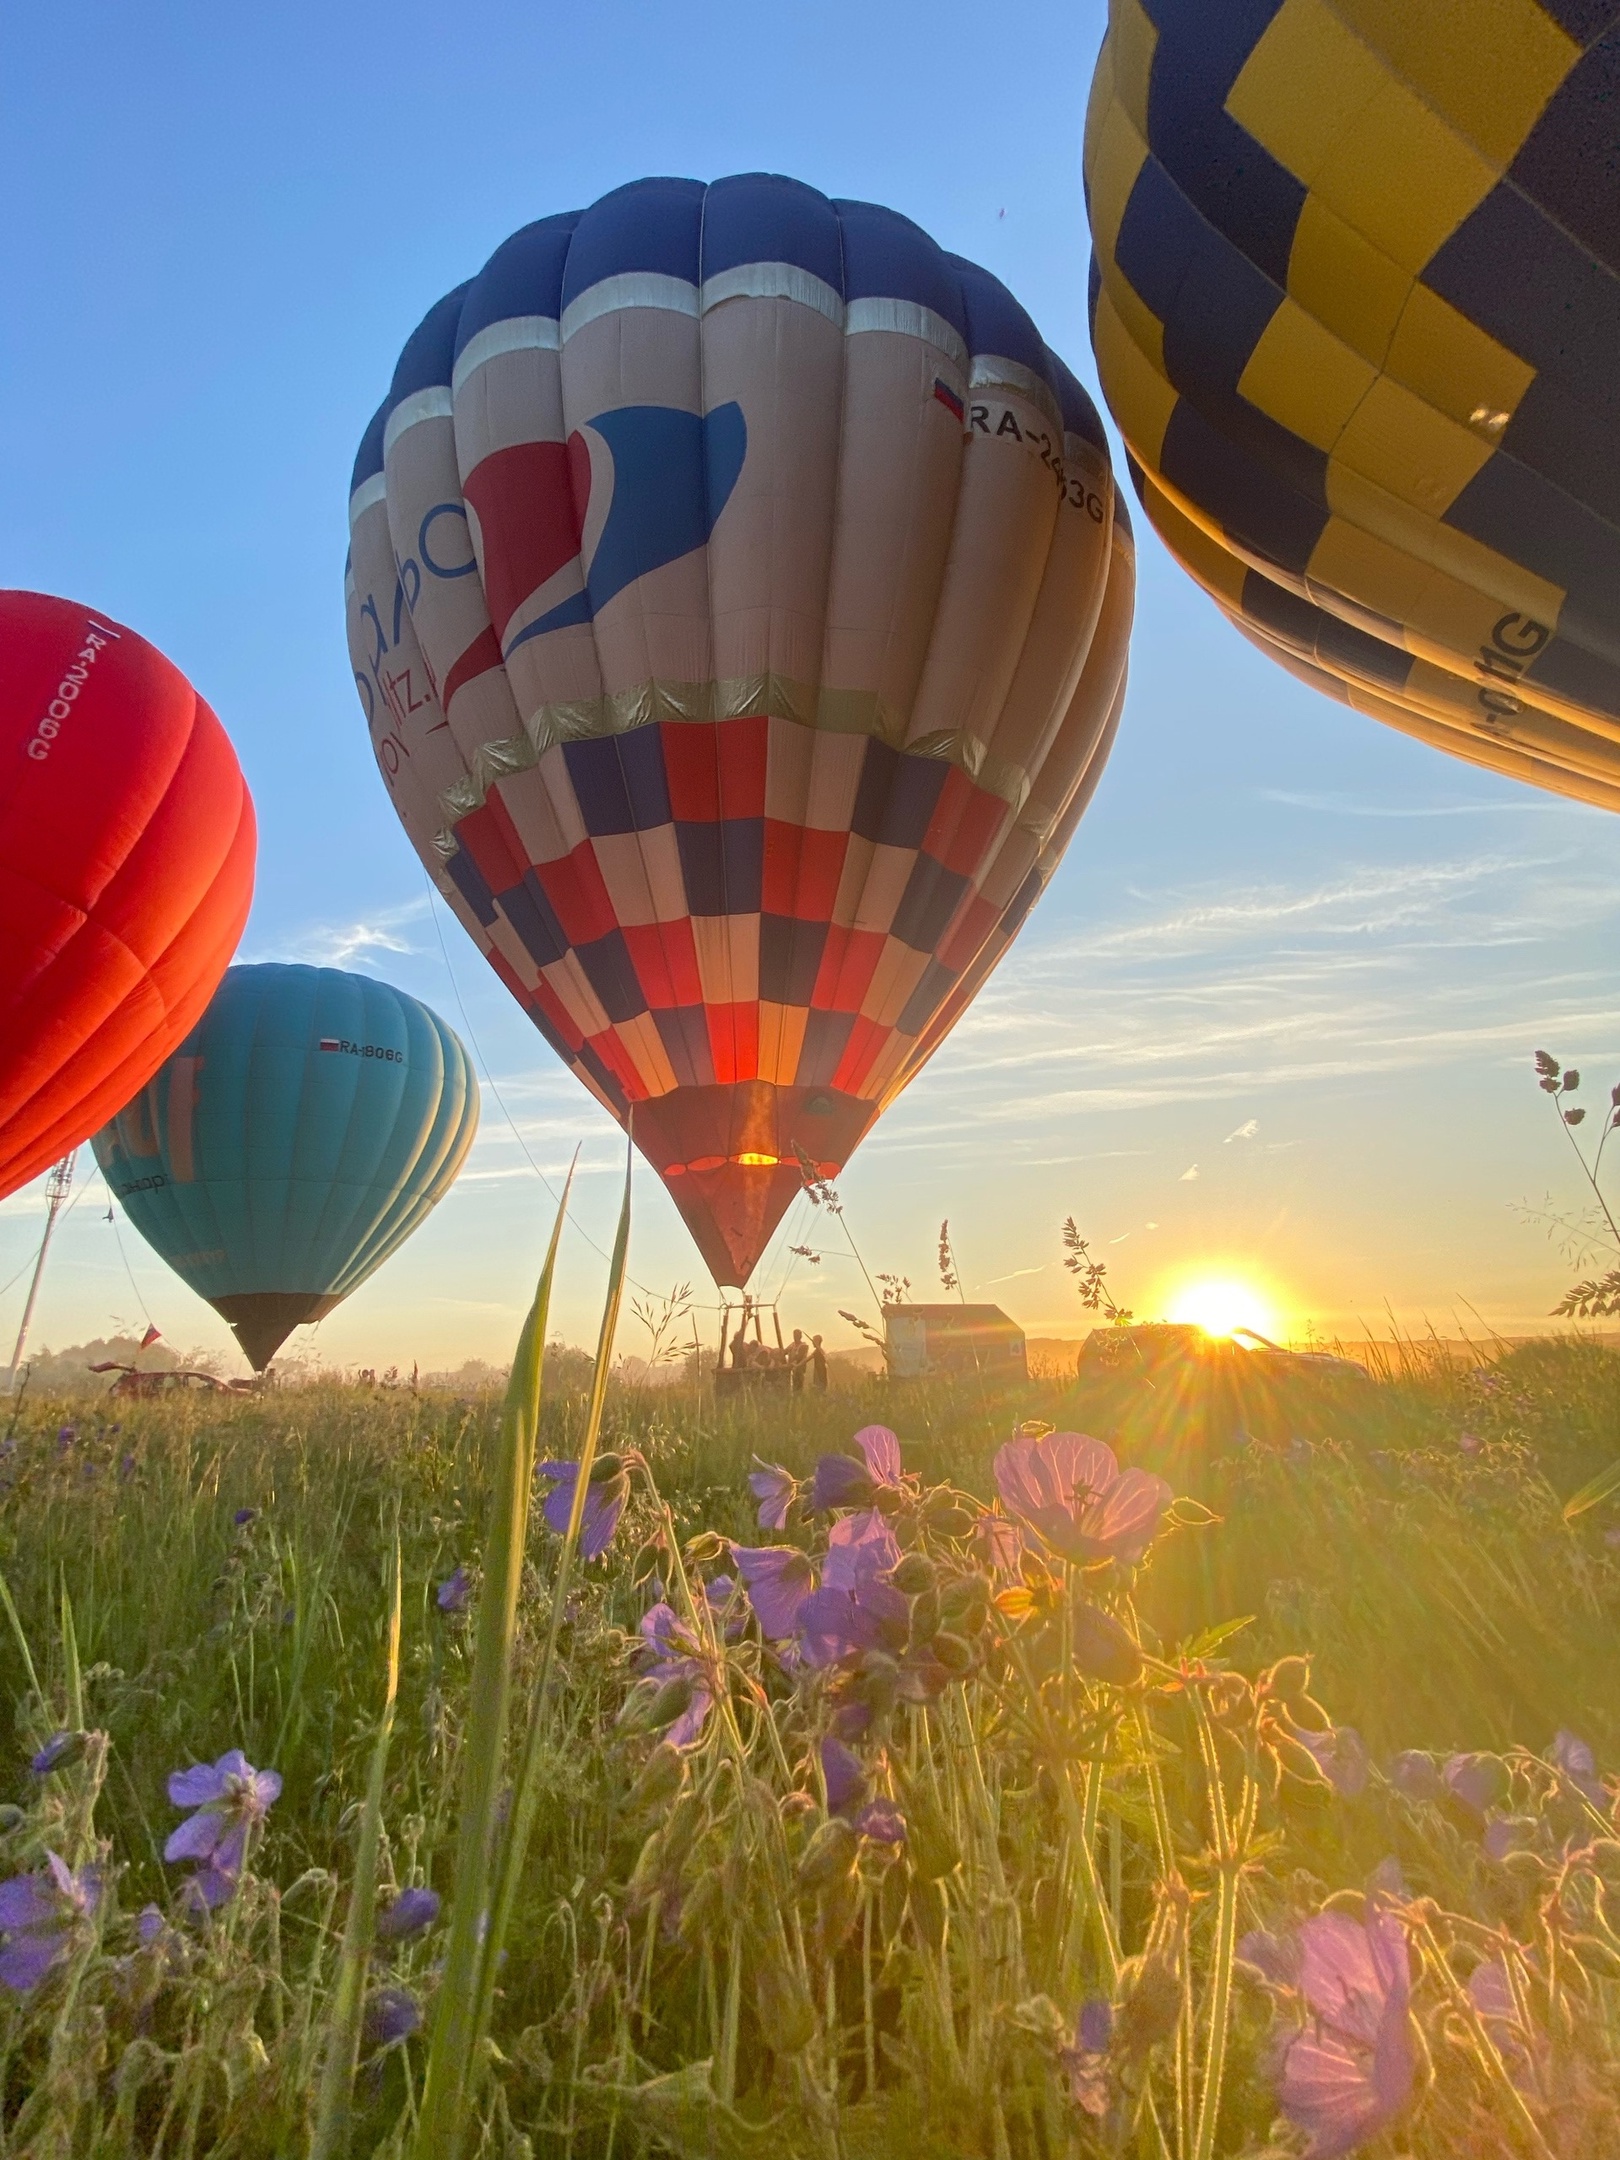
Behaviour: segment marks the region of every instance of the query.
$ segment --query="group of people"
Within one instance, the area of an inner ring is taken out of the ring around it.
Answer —
[[[828,1389],[828,1366],[822,1338],[818,1333],[806,1340],[802,1330],[795,1327],[787,1344],[768,1345],[759,1337],[757,1315],[753,1340],[746,1333],[749,1312],[746,1308],[735,1335],[730,1340],[728,1355],[731,1371],[763,1374],[785,1372],[790,1391],[803,1392],[807,1381],[817,1392]]]

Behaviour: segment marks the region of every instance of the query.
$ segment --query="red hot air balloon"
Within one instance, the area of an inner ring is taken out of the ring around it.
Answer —
[[[1132,605],[1133,553],[1096,410],[1005,287],[895,213],[758,173],[716,183],[653,179],[521,230],[429,313],[408,343],[356,461],[350,504],[349,646],[377,760],[408,834],[447,902],[540,1030],[658,1169],[718,1282],[744,1285],[802,1180],[802,1163],[831,1176],[936,1047],[1028,913],[1094,786],[1118,715]]]
[[[101,614],[66,600],[28,592],[0,591],[0,1196],[13,1192],[95,1131],[145,1084],[198,1020],[222,977],[244,926],[252,894],[256,829],[251,801],[230,742],[218,720],[175,667],[138,635]]]

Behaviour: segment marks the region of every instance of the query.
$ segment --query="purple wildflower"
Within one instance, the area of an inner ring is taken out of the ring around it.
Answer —
[[[63,1730],[56,1733],[32,1756],[30,1767],[35,1776],[44,1777],[60,1768],[69,1766],[82,1759],[88,1736],[80,1730]]]
[[[1534,1849],[1539,1837],[1540,1825],[1536,1817],[1517,1815],[1494,1815],[1486,1822],[1481,1839],[1481,1848],[1486,1858],[1494,1862],[1502,1862],[1512,1853]]]
[[[1433,1756],[1421,1750],[1402,1750],[1392,1759],[1388,1773],[1390,1784],[1407,1799],[1417,1802],[1434,1802],[1443,1798],[1446,1790],[1439,1768]]]
[[[1481,1819],[1489,1809],[1504,1805],[1510,1793],[1510,1780],[1506,1764],[1499,1757],[1486,1753],[1466,1753],[1451,1756],[1444,1765],[1441,1774],[1446,1788],[1455,1799]]]
[[[878,1424],[862,1428],[852,1437],[851,1452],[828,1453],[817,1460],[810,1503],[813,1512],[825,1512],[844,1507],[866,1508],[885,1501],[892,1503],[903,1495],[904,1487],[898,1438],[891,1429]]]
[[[758,1503],[757,1521],[761,1528],[778,1531],[785,1528],[789,1511],[798,1491],[798,1483],[788,1471],[780,1466],[761,1463],[760,1468],[750,1474],[748,1480],[749,1489]]]
[[[825,1587],[854,1591],[894,1568],[901,1558],[897,1540],[881,1514],[874,1510],[868,1510],[842,1517],[830,1530],[823,1576]]]
[[[65,1424],[58,1428],[57,1439],[58,1453],[65,1453],[77,1439],[77,1428],[72,1424]]]
[[[1611,1796],[1598,1776],[1594,1753],[1589,1744],[1567,1729],[1559,1729],[1548,1751],[1548,1759],[1598,1812],[1607,1813],[1611,1805]]]
[[[876,1843],[897,1846],[906,1842],[907,1827],[904,1815],[893,1800],[880,1796],[871,1800],[853,1818],[855,1828],[865,1837]]]
[[[714,1702],[714,1679],[700,1644],[668,1603],[660,1601],[651,1607],[640,1623],[648,1677],[660,1684],[681,1679],[690,1683],[691,1693],[686,1707],[662,1737],[669,1746],[679,1749],[697,1740]]]
[[[0,1882],[0,1930],[6,1941],[0,1952],[0,1983],[18,1993],[30,1992],[54,1966],[67,1959],[80,1926],[93,1918],[99,1904],[102,1885],[99,1871],[89,1866],[75,1872],[53,1852],[46,1853],[47,1869]]]
[[[908,1599],[885,1578],[901,1557],[896,1539],[880,1513],[872,1510],[842,1517],[831,1530],[821,1586],[802,1602],[798,1619],[800,1645],[805,1662],[820,1669],[867,1650],[881,1648],[897,1652],[905,1647],[911,1612]]]
[[[629,1493],[629,1474],[621,1457],[605,1454],[594,1463],[581,1517],[579,1549],[582,1558],[590,1561],[600,1556],[612,1542]],[[542,1506],[546,1522],[559,1536],[567,1533],[580,1468],[577,1462],[548,1461],[539,1465],[538,1472],[554,1482]]]
[[[1089,2052],[1105,2053],[1111,2044],[1113,2027],[1113,2013],[1111,2004],[1105,1998],[1091,1998],[1082,2006],[1077,2025],[1076,2044]]]
[[[997,1488],[1004,1506],[1064,1558],[1087,1566],[1115,1559],[1130,1565],[1141,1559],[1174,1495],[1166,1480],[1137,1468],[1121,1472],[1113,1450],[1086,1434],[1052,1433],[1036,1438],[1020,1434],[1000,1448],[993,1464]]]
[[[282,1779],[275,1770],[254,1770],[240,1749],[232,1749],[212,1765],[197,1765],[169,1776],[168,1795],[173,1806],[195,1810],[170,1836],[163,1851],[166,1862],[189,1860],[199,1864],[189,1886],[192,1896],[210,1910],[229,1900],[238,1887],[251,1837],[282,1790]]]
[[[424,1886],[411,1886],[401,1891],[377,1919],[374,1932],[378,1939],[386,1941],[403,1941],[422,1932],[436,1923],[441,1907],[439,1894]]]
[[[802,1607],[816,1584],[813,1566],[807,1555],[793,1547],[772,1546],[757,1548],[733,1547],[733,1556],[763,1634],[768,1641],[782,1641],[796,1632]]]
[[[868,1777],[857,1757],[835,1737],[828,1735],[821,1742],[819,1751],[828,1812],[833,1815],[849,1814],[865,1800],[869,1789]]]
[[[136,1456],[131,1452],[126,1452],[121,1457],[118,1469],[118,1476],[121,1482],[127,1482],[134,1477],[138,1466]]]
[[[160,1941],[167,1931],[167,1921],[157,1904],[149,1903],[141,1909],[135,1921],[137,1938],[143,1948],[150,1948]]]
[[[1081,2006],[1073,2045],[1059,2050],[1059,2060],[1070,2081],[1071,2097],[1084,2112],[1098,2119],[1107,2113],[1111,2096],[1108,2075],[1108,2058],[1113,2036],[1114,2017],[1111,2004],[1104,1998],[1091,1998]]]
[[[1297,1930],[1298,1986],[1312,2020],[1286,2044],[1277,2093],[1284,2113],[1310,2136],[1304,2160],[1336,2160],[1396,2121],[1411,2100],[1419,2066],[1410,2013],[1410,1961],[1405,1931],[1393,1915],[1372,1902],[1364,1925],[1337,1911],[1319,1912]]]
[[[259,1511],[252,1507],[241,1507],[234,1512],[233,1521],[236,1527],[244,1527],[256,1520]]]
[[[1023,1533],[1017,1524],[1004,1515],[987,1512],[980,1516],[973,1526],[973,1535],[982,1563],[998,1578],[1015,1580],[1019,1577],[1024,1545]]]
[[[465,1564],[458,1563],[451,1576],[439,1585],[436,1594],[436,1602],[441,1612],[451,1616],[465,1611],[470,1599],[472,1586],[471,1578]]]
[[[366,2001],[363,2018],[363,2040],[368,2049],[376,2051],[400,2044],[418,2030],[423,2022],[420,2002],[409,1990],[399,1987],[387,1987],[375,1991]]]
[[[1346,1725],[1332,1728],[1325,1732],[1293,1727],[1293,1736],[1314,1757],[1324,1778],[1343,1799],[1357,1799],[1365,1790],[1370,1772],[1369,1760],[1357,1729]]]

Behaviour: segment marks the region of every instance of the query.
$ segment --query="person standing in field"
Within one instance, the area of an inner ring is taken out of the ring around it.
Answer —
[[[828,1370],[822,1335],[816,1334],[811,1337],[810,1352],[811,1382],[815,1392],[826,1392],[828,1385]]]
[[[810,1347],[805,1340],[801,1329],[795,1327],[785,1352],[791,1392],[804,1392],[806,1366],[810,1363],[812,1354]]]

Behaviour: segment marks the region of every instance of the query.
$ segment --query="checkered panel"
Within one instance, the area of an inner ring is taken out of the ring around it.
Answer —
[[[1248,633],[1312,681],[1333,680],[1353,702],[1463,755],[1597,802],[1609,800],[1620,771],[1620,168],[1613,151],[1620,82],[1620,4],[1529,0],[1226,0],[1114,0],[1087,121],[1086,174],[1094,244],[1092,331],[1104,387],[1134,458],[1142,501],[1173,552]]]

